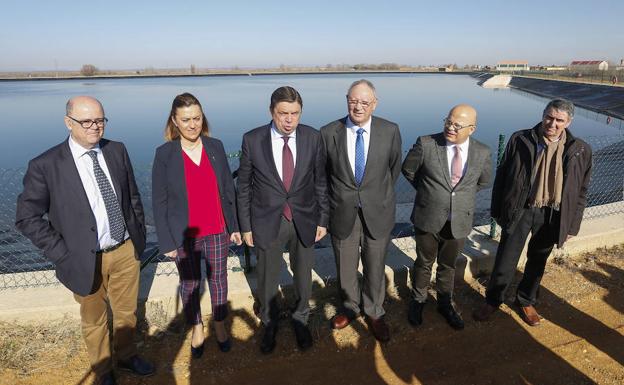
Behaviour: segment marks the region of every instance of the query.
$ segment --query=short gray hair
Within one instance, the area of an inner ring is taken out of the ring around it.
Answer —
[[[548,110],[552,108],[559,111],[565,111],[570,119],[572,119],[574,115],[574,111],[575,109],[574,105],[571,101],[564,99],[554,99],[549,102],[546,106],[543,112],[544,116]]]
[[[359,79],[361,80],[354,81],[350,86],[347,93],[347,97],[349,95],[352,89],[359,85],[363,84],[367,86],[372,90],[373,94],[376,99],[376,91],[375,87],[372,82],[366,79]]]

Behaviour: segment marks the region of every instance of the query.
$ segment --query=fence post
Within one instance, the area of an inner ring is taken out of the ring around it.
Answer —
[[[499,137],[497,155],[496,167],[497,169],[502,159],[505,148],[505,135],[503,134],[499,134]],[[495,220],[491,216],[490,221],[490,238],[494,238],[496,235],[496,224]]]

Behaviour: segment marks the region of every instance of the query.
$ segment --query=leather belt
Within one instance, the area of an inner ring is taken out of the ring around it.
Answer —
[[[129,239],[125,239],[125,240],[114,245],[100,250],[99,249],[98,253],[106,253],[111,252],[117,249],[123,245]]]

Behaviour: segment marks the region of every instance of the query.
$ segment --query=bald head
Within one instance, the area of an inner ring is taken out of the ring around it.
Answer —
[[[83,95],[81,96],[77,96],[72,98],[67,101],[66,106],[66,115],[71,116],[75,109],[83,109],[87,108],[90,109],[100,109],[103,116],[104,112],[103,107],[101,103],[96,99],[92,97]]]
[[[459,104],[451,109],[449,112],[449,117],[453,116],[463,120],[465,124],[476,125],[477,115],[477,111],[471,106],[467,104]]]
[[[68,129],[73,140],[85,149],[90,149],[94,147],[98,144],[104,133],[106,120],[103,108],[100,102],[95,98],[88,96],[77,96],[69,100],[66,105],[66,115],[64,119],[65,124]]]
[[[459,104],[451,109],[445,121],[444,130],[444,135],[447,141],[454,144],[460,144],[466,141],[476,128],[477,116],[477,112],[472,106],[465,104]]]

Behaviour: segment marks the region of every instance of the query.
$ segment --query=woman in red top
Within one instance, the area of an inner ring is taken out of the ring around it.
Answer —
[[[175,259],[180,278],[180,294],[187,323],[192,326],[191,352],[194,358],[198,358],[203,354],[204,339],[203,326],[200,305],[201,259],[205,260],[216,338],[220,349],[225,352],[230,350],[231,342],[223,322],[227,314],[227,255],[230,241],[240,245],[241,241],[236,214],[235,195],[231,173],[222,143],[216,139],[208,137],[208,124],[199,102],[192,94],[184,93],[174,99],[165,131],[166,143],[157,148],[152,171],[152,196],[154,217],[160,250],[164,255]]]

